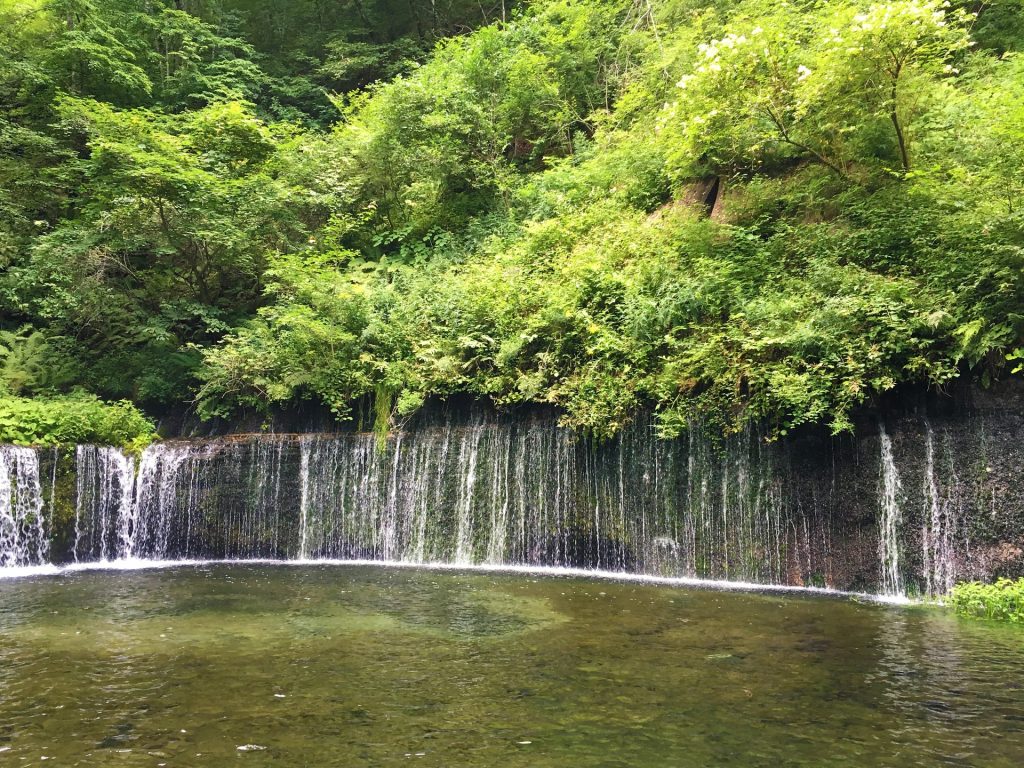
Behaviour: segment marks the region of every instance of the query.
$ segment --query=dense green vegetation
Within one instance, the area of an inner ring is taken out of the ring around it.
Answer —
[[[54,398],[32,398],[0,397],[0,444],[38,446],[88,443],[114,445],[131,448],[142,447],[155,438],[155,426],[130,402],[105,403],[90,395],[79,393],[74,395]]]
[[[428,397],[467,392],[502,405],[541,401],[562,407],[566,423],[601,436],[612,434],[641,406],[654,407],[666,434],[676,434],[696,417],[727,429],[764,418],[780,432],[810,421],[847,429],[854,408],[903,383],[938,387],[964,374],[986,382],[1016,367],[1024,324],[1024,3],[713,0],[537,0],[521,3],[270,0],[0,0],[0,389],[25,398],[84,392],[106,399],[129,399],[152,414],[194,403],[205,417],[304,400],[323,402],[342,418],[366,395],[392,420],[411,413]]]
[[[962,583],[955,586],[951,596],[951,604],[959,614],[971,618],[979,618],[1016,623],[1024,623],[1024,579],[1014,581],[1006,578],[997,580],[993,585],[976,582]]]

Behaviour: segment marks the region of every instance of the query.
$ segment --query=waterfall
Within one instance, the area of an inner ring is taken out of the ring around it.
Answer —
[[[881,567],[880,584],[884,595],[903,595],[904,586],[900,560],[900,530],[902,523],[902,515],[900,505],[902,486],[895,462],[891,440],[884,426],[879,424],[880,450],[880,513],[878,518],[879,524],[879,559]]]
[[[309,556],[308,544],[310,483],[310,472],[309,468],[310,456],[310,439],[301,441],[300,468],[300,512],[299,535],[299,545],[298,556],[300,560],[307,560]]]
[[[381,441],[367,433],[259,435],[154,444],[135,457],[110,447],[79,446],[75,454],[74,515],[55,525],[44,519],[38,454],[30,449],[0,448],[0,566],[45,562],[190,559],[365,560],[413,563],[515,565],[587,568],[665,576],[813,586],[853,586],[899,596],[909,588],[940,596],[964,571],[962,506],[972,502],[954,472],[950,434],[925,425],[921,441],[899,443],[920,450],[898,465],[889,432],[881,425],[875,461],[859,463],[859,448],[820,441],[802,454],[766,440],[756,427],[711,440],[697,423],[683,440],[657,440],[654,426],[641,420],[607,442],[590,442],[546,417],[511,418],[478,409],[466,413],[447,413]],[[44,458],[51,498],[57,495],[57,467]],[[983,567],[992,553],[976,546]],[[862,492],[877,482],[877,497]],[[910,550],[920,530],[920,551]]]
[[[480,442],[483,435],[481,427],[477,426],[468,430],[462,435],[459,462],[464,469],[458,484],[459,492],[456,503],[456,514],[457,522],[455,562],[461,564],[473,563],[474,503],[474,493],[476,489]]]
[[[116,526],[116,536],[117,555],[119,559],[130,558],[136,556],[136,541],[139,531],[138,507],[133,501],[135,470],[134,460],[113,449],[105,448],[103,452],[108,458],[111,468],[109,474],[116,478],[119,496],[116,500],[117,509]]]
[[[115,448],[101,446],[81,445],[76,448],[76,508],[73,553],[75,561],[106,561],[129,558],[135,555],[135,542],[139,532],[137,508],[133,501],[135,482],[134,461]]]
[[[922,533],[922,555],[926,594],[933,597],[940,597],[949,593],[956,581],[956,564],[955,539],[957,528],[957,514],[958,500],[955,495],[943,497],[940,490],[935,454],[935,435],[930,422],[925,419],[925,466],[922,497],[924,503]],[[958,488],[954,465],[951,461],[949,489],[955,493]]]
[[[659,442],[648,425],[633,426],[607,445],[594,445],[547,420],[501,421],[479,412],[467,421],[446,422],[391,436],[381,448],[373,434],[351,433],[160,443],[145,449],[137,463],[116,449],[82,445],[77,452],[77,491],[73,558],[79,561],[195,558],[364,559],[421,563],[576,566],[645,573],[782,583],[792,574],[791,553],[808,549],[806,525],[787,542],[786,512],[772,462],[762,455],[761,438],[752,430],[715,445],[693,435],[687,444]],[[802,567],[810,580],[825,567],[810,557]]]
[[[46,562],[48,550],[48,541],[38,455],[34,449],[0,445],[0,567],[16,567],[38,565]]]

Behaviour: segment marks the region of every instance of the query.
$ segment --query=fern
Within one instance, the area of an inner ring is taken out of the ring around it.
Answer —
[[[16,331],[0,331],[0,389],[15,395],[37,391],[54,385],[55,378],[48,362],[52,357],[49,345],[43,333],[28,326],[24,326]]]

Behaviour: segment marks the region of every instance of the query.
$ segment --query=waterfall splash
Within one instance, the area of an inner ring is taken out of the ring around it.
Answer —
[[[891,440],[885,429],[884,425],[880,425],[880,481],[879,546],[879,557],[881,568],[881,578],[880,582],[883,595],[900,595],[904,593],[904,588],[900,557],[901,553],[900,538],[902,522],[901,502],[902,484],[895,462]]]
[[[0,445],[0,567],[22,567],[46,563],[49,546],[46,524],[38,454],[34,449]]]

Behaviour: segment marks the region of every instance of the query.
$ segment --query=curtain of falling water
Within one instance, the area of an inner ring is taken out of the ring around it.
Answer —
[[[479,413],[467,422],[448,423],[394,435],[381,450],[371,434],[332,434],[157,444],[144,451],[133,483],[134,463],[111,448],[79,447],[75,556],[79,560],[193,558],[367,559],[414,562],[521,564],[589,567],[667,575],[701,576],[778,583],[786,579],[787,543],[780,492],[770,459],[760,456],[760,437],[751,431],[722,446],[691,438],[688,446],[656,440],[648,427],[632,428],[610,444],[594,446],[548,420],[498,421]]]
[[[879,560],[881,567],[881,585],[883,593],[889,595],[898,595],[903,593],[903,576],[901,568],[901,549],[899,541],[902,523],[900,499],[902,492],[902,485],[899,473],[895,463],[892,442],[884,427],[880,425],[880,495],[881,507],[879,517]]]
[[[74,536],[73,555],[76,561],[108,561],[130,556],[139,533],[132,495],[135,481],[134,461],[117,449],[109,447],[78,446],[76,450],[76,465],[77,497],[79,509],[93,509],[93,514],[77,515]]]
[[[940,458],[936,444],[936,434],[929,420],[925,419],[925,465],[922,497],[924,501],[922,532],[923,569],[925,580],[925,594],[933,596],[944,595],[955,585],[957,573],[957,525],[963,514],[963,499],[955,462],[950,460],[944,473],[939,465]]]
[[[954,455],[953,434],[922,420],[916,430],[903,425],[895,442],[883,428],[862,471],[855,453],[845,455],[838,469],[818,452],[797,467],[791,449],[766,443],[754,428],[721,442],[708,441],[695,429],[682,441],[659,441],[650,426],[634,426],[609,443],[595,445],[543,418],[506,419],[475,410],[470,418],[440,420],[391,436],[382,449],[374,435],[358,433],[264,436],[155,444],[136,459],[110,447],[81,446],[77,448],[74,521],[49,524],[40,475],[40,451],[0,446],[0,567],[45,563],[52,536],[67,543],[53,555],[60,561],[99,562],[123,559],[361,559],[426,563],[565,566],[766,583],[834,585],[898,594],[908,585],[928,594],[943,594],[965,571],[967,516],[978,517]]]
[[[0,445],[0,567],[15,567],[41,564],[46,561],[49,547],[44,512],[44,506],[38,454],[34,449]]]

